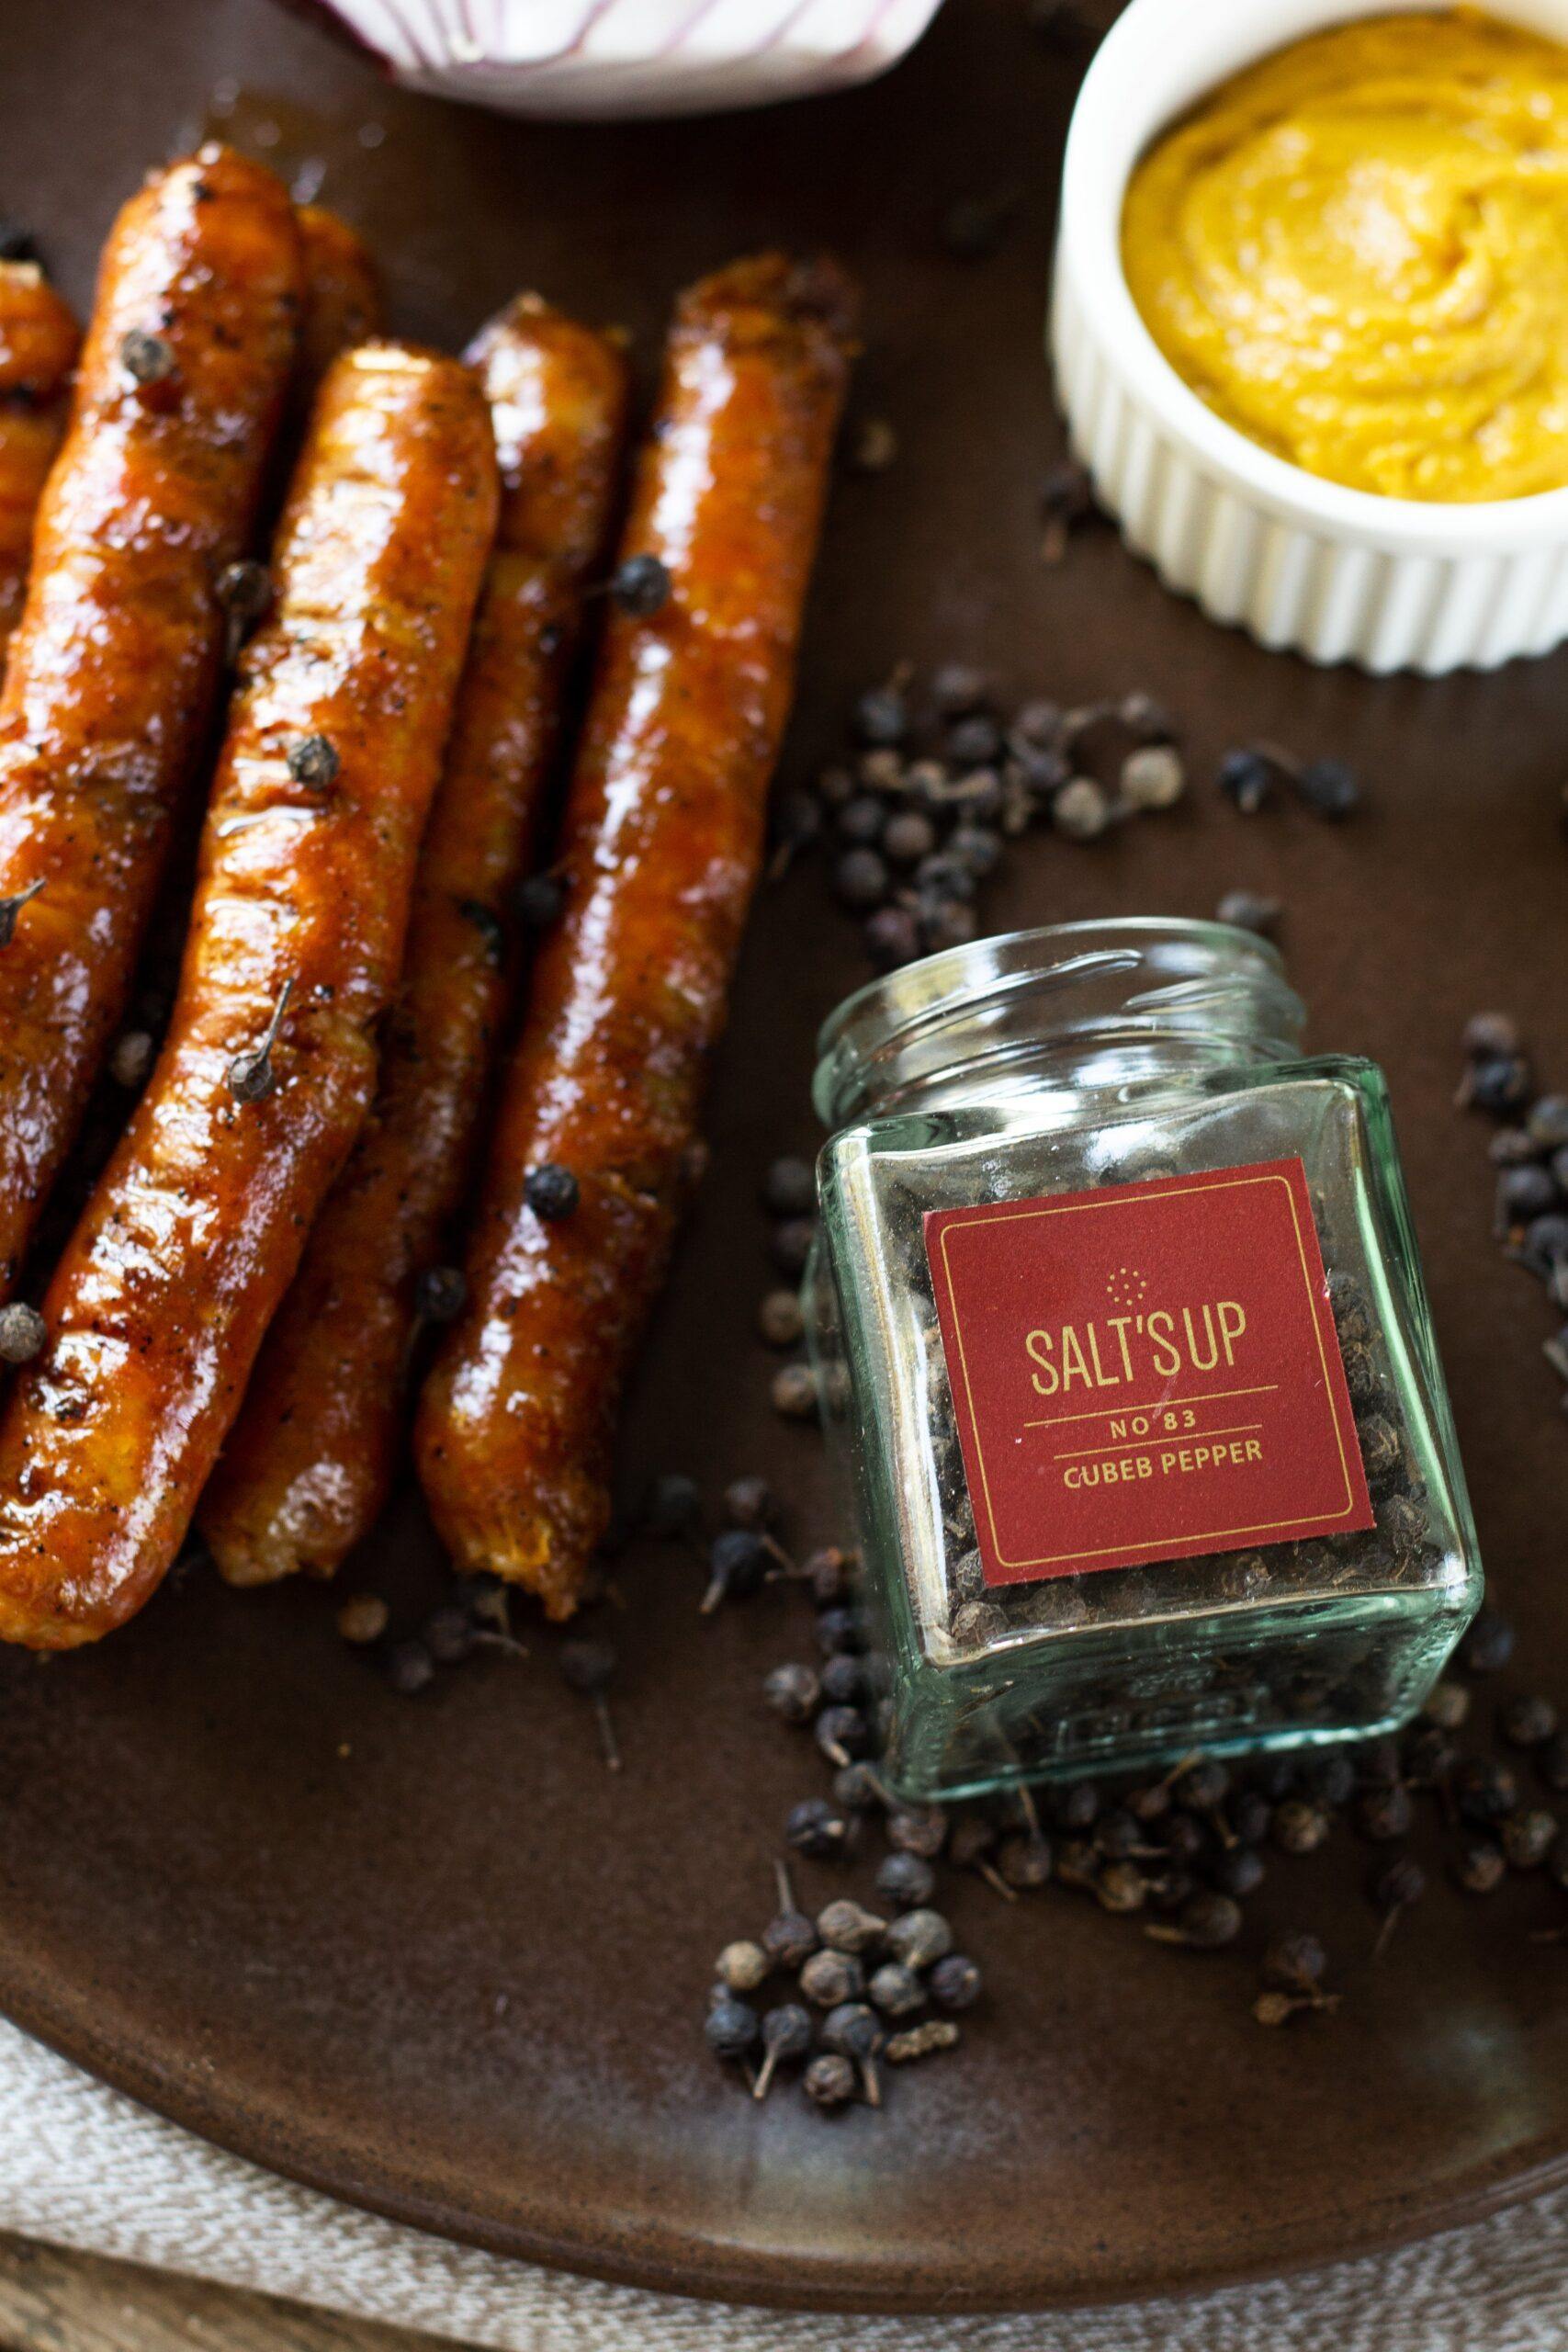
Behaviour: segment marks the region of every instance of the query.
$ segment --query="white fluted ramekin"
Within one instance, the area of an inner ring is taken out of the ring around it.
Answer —
[[[1431,675],[1547,651],[1568,637],[1568,490],[1469,505],[1382,497],[1318,479],[1248,440],[1192,393],[1158,349],[1133,301],[1121,267],[1119,221],[1131,167],[1157,131],[1237,69],[1309,32],[1358,17],[1431,4],[1414,0],[1134,0],[1100,47],[1081,90],[1067,141],[1050,334],[1058,387],[1074,446],[1132,547],[1215,620],[1241,626],[1269,648],[1294,650],[1321,663],[1350,662],[1378,673],[1407,669]],[[1494,12],[1560,39],[1568,37],[1568,0],[1487,0]]]
[[[871,78],[895,62],[924,30],[941,0],[315,0],[313,4],[406,86],[522,116],[596,119],[685,114],[750,106],[842,87]]]

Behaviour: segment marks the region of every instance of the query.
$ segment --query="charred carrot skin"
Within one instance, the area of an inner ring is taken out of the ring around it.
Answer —
[[[415,1440],[420,1474],[440,1532],[460,1569],[495,1572],[531,1588],[556,1619],[570,1615],[609,1510],[604,1483],[617,1396],[668,1258],[694,1142],[705,1066],[722,1024],[728,987],[761,856],[765,794],[790,698],[796,642],[848,368],[853,296],[836,268],[764,256],[728,269],[687,292],[672,327],[657,419],[640,465],[622,549],[661,559],[674,583],[671,599],[652,618],[612,617],[569,797],[563,851],[569,911],[540,955],[520,1048],[507,1077],[467,1268],[469,1303],[442,1349],[421,1403]],[[526,1204],[525,1175],[541,1162],[564,1165],[581,1188],[574,1215],[546,1224]]]
[[[419,864],[403,978],[383,1047],[375,1110],[314,1229],[295,1283],[267,1334],[243,1411],[198,1511],[202,1532],[224,1577],[237,1585],[265,1582],[299,1570],[329,1576],[374,1523],[391,1485],[403,1430],[406,1375],[420,1275],[434,1262],[465,1180],[507,983],[500,948],[514,890],[535,842],[541,797],[556,740],[561,688],[588,576],[601,556],[611,518],[626,402],[626,364],[615,344],[525,297],[490,325],[466,355],[485,393],[496,429],[502,488],[498,537],[476,619],[444,769]]]
[[[20,616],[39,504],[46,479],[64,431],[70,379],[81,336],[71,311],[33,263],[0,263],[0,660]]]
[[[322,390],[275,549],[276,605],[248,650],[207,819],[192,922],[171,1029],[153,1075],[45,1295],[46,1349],[0,1415],[0,1637],[41,1648],[71,1646],[100,1636],[140,1608],[175,1557],[275,1307],[293,1276],[310,1225],[355,1136],[373,1091],[376,1026],[396,984],[415,861],[495,516],[494,450],[483,399],[459,363],[395,345],[368,345],[337,362]],[[281,1005],[262,1077],[254,1057]]]
[[[247,540],[295,352],[301,263],[292,206],[273,175],[223,149],[209,149],[156,175],[120,213],[107,251],[63,445],[43,492],[24,616],[12,640],[0,710],[0,898],[32,891],[0,956],[0,1296],[13,1278],[43,1198],[75,1128],[104,1048],[119,1017],[185,789],[205,747],[219,682],[224,628],[214,582]]]
[[[297,216],[304,265],[304,296],[293,400],[302,427],[312,400],[335,357],[381,332],[382,308],[379,283],[373,258],[360,235],[340,217],[325,208],[310,204],[299,206]]]

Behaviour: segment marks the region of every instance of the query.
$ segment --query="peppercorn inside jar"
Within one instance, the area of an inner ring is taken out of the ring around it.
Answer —
[[[890,1781],[910,1797],[969,1795],[1032,1778],[1172,1760],[1196,1746],[1221,1752],[1366,1737],[1396,1727],[1418,1707],[1480,1602],[1480,1562],[1380,1070],[1362,1059],[1300,1053],[1303,1012],[1266,941],[1220,924],[1137,921],[1056,927],[979,941],[907,967],[849,998],[823,1029],[815,1101],[831,1133],[818,1169],[823,1216],[807,1282],[807,1316],[829,1430],[857,1529]]]

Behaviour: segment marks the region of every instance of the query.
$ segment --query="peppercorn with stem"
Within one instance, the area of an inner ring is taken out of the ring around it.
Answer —
[[[0,898],[0,950],[9,946],[15,935],[18,918],[27,905],[45,888],[45,877],[40,877],[18,891]]]
[[[1275,1937],[1265,1949],[1260,1971],[1266,1986],[1292,1994],[1311,1994],[1320,1985],[1327,1966],[1327,1954],[1318,1937],[1304,1930],[1285,1930]]]
[[[558,1657],[559,1669],[569,1687],[590,1700],[595,1714],[605,1764],[611,1771],[622,1770],[622,1759],[605,1690],[619,1664],[614,1647],[607,1642],[597,1637],[579,1636],[562,1643]]]
[[[752,2096],[759,2100],[765,2098],[778,2065],[805,2058],[811,2048],[812,2026],[809,2012],[798,2004],[789,2003],[766,2010],[761,2021],[761,2037],[765,2053],[752,2086]]]
[[[226,1075],[230,1092],[242,1103],[251,1104],[261,1102],[272,1093],[277,1082],[271,1057],[295,986],[291,977],[285,979],[258,1048],[238,1054],[230,1061]]]
[[[1372,1901],[1384,1915],[1371,1954],[1374,1961],[1382,1955],[1401,1915],[1424,1894],[1427,1883],[1425,1870],[1408,1854],[1396,1857],[1375,1872],[1369,1890]]]
[[[820,1943],[830,1951],[859,1955],[868,1950],[884,1935],[888,1923],[850,1897],[833,1900],[818,1914],[816,1924]]]
[[[928,1907],[903,1914],[889,1923],[884,1936],[885,1948],[891,1958],[919,1973],[927,1970],[953,1948],[951,1926],[942,1914]]]
[[[866,2103],[874,2108],[881,2105],[880,2083],[874,2061],[887,2041],[886,2027],[875,2010],[865,2002],[857,2000],[840,2005],[823,2020],[822,2036],[826,2047],[851,2059],[857,2068]]]
[[[1216,1950],[1234,1941],[1242,1926],[1242,1914],[1236,1900],[1224,1894],[1200,1890],[1188,1899],[1174,1921],[1152,1922],[1144,1930],[1152,1939],[1183,1945],[1195,1950]]]
[[[749,1598],[761,1589],[768,1568],[770,1555],[764,1540],[753,1530],[732,1528],[720,1532],[708,1549],[709,1580],[699,1605],[700,1614],[712,1614],[725,1600]]]

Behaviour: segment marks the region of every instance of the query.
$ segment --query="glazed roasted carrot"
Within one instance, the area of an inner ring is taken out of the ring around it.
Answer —
[[[500,526],[459,694],[451,740],[418,869],[404,976],[382,1053],[375,1110],[313,1232],[297,1279],[266,1337],[243,1411],[198,1511],[202,1531],[223,1574],[234,1584],[262,1583],[300,1570],[328,1576],[371,1527],[393,1482],[420,1279],[434,1265],[466,1176],[506,983],[501,947],[515,889],[533,846],[585,582],[608,535],[627,394],[625,364],[615,345],[526,297],[486,328],[467,355],[491,408],[503,484]]]
[[[0,661],[21,613],[39,498],[64,430],[70,378],[80,339],[73,313],[33,263],[0,262]]]
[[[0,708],[0,899],[15,909],[0,955],[0,1296],[13,1279],[40,1205],[80,1118],[93,1077],[121,1012],[182,798],[206,743],[218,687],[225,626],[214,582],[247,542],[294,356],[302,266],[292,206],[269,171],[217,147],[159,172],[120,213],[107,250],[65,438],[42,495],[24,615],[11,644]]]
[[[690,1164],[705,1069],[716,1035],[761,851],[766,790],[790,698],[797,638],[848,369],[853,293],[838,269],[764,255],[725,270],[685,294],[672,327],[655,427],[642,456],[622,549],[665,566],[672,593],[652,616],[612,615],[569,797],[562,850],[568,911],[539,956],[521,1045],[508,1073],[468,1263],[468,1303],[444,1345],[421,1402],[416,1440],[420,1473],[440,1532],[460,1569],[496,1572],[536,1591],[553,1618],[570,1615],[608,1511],[605,1478],[615,1406],[632,1352],[662,1279]]]
[[[401,345],[370,344],[336,362],[323,387],[274,548],[275,607],[248,649],[207,817],[192,921],[171,1029],[150,1083],[63,1255],[42,1305],[48,1340],[0,1417],[0,1636],[38,1647],[67,1647],[100,1636],[140,1608],[173,1560],[243,1387],[267,1322],[294,1274],[309,1227],[360,1127],[373,1091],[377,1024],[396,986],[414,866],[496,514],[494,444],[481,394],[459,363]]]
[[[323,207],[309,204],[299,207],[297,218],[303,254],[305,293],[295,381],[295,400],[303,422],[315,393],[332,363],[341,354],[381,331],[381,297],[375,264],[361,236],[337,215]]]

